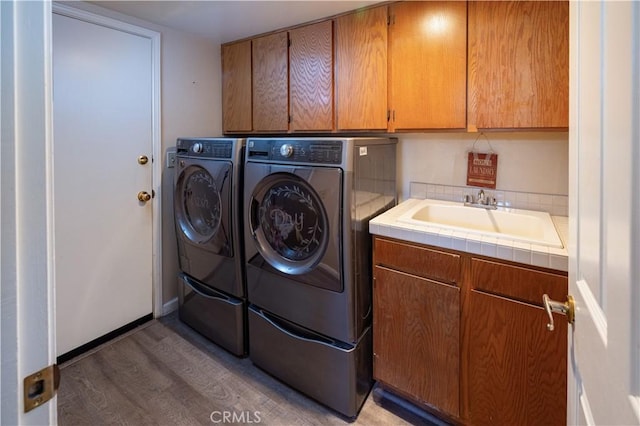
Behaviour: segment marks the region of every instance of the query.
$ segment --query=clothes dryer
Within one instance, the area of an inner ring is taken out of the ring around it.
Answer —
[[[387,138],[306,137],[302,138],[248,138],[245,165],[245,243],[251,358],[255,364],[297,389],[349,417],[356,416],[371,386],[371,246],[367,223],[370,219],[396,204],[396,139]]]
[[[242,356],[247,354],[246,315],[246,287],[244,275],[244,257],[242,233],[242,175],[245,140],[228,138],[179,138],[176,147],[176,170],[174,182],[174,209],[180,271],[178,278],[179,318],[214,342],[236,355]]]

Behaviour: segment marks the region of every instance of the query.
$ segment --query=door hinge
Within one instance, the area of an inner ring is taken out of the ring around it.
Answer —
[[[24,403],[24,409],[25,413],[30,411],[35,408],[42,405],[53,398],[59,386],[60,376],[57,364],[52,364],[37,372],[25,377],[23,381]]]
[[[396,114],[395,115],[395,110],[388,110],[387,113],[387,121],[390,122],[390,121],[395,122],[395,118]]]
[[[288,118],[288,123],[290,124],[292,121],[292,115],[289,115]]]

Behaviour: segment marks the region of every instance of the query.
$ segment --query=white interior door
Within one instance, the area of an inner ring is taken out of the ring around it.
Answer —
[[[640,273],[640,178],[640,2],[571,2],[571,38],[570,215],[571,238],[569,284],[576,301],[577,313],[569,348],[569,424],[630,425],[640,423]]]
[[[152,192],[153,90],[152,45],[149,38],[55,13],[53,19],[53,49],[54,201],[55,229],[54,244],[55,262],[57,354],[61,355],[142,317],[152,312],[152,203],[138,201],[138,191]],[[149,162],[143,165],[137,161],[140,155],[148,156]]]

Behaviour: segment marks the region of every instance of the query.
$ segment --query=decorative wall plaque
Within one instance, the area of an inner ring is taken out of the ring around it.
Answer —
[[[468,155],[467,178],[467,185],[470,186],[482,187],[495,189],[496,187],[498,155],[492,152],[488,153],[469,152]]]

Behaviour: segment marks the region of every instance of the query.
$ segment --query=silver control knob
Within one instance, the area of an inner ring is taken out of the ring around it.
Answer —
[[[284,157],[289,157],[293,154],[294,150],[293,146],[289,144],[283,144],[280,148],[280,154]]]
[[[197,142],[199,143],[194,143],[192,146],[192,151],[195,153],[202,153],[203,151],[203,147],[202,143],[201,143]]]

